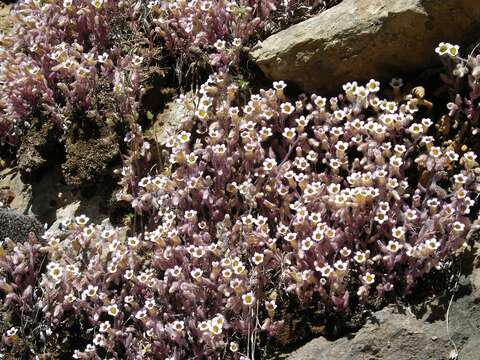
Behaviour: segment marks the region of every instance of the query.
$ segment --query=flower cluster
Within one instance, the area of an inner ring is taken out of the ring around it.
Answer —
[[[372,297],[382,298],[390,291],[400,295],[411,291],[417,280],[433,270],[445,267],[451,257],[466,249],[465,235],[470,225],[469,215],[479,188],[477,174],[479,170],[476,153],[462,147],[455,150],[435,143],[433,120],[427,117],[418,98],[408,95],[400,102],[379,98],[380,84],[373,79],[363,86],[353,82],[344,85],[344,94],[328,99],[314,94],[290,103],[284,94],[285,82],[274,82],[272,89],[262,90],[243,105],[238,102],[238,88],[226,74],[214,74],[202,87],[198,97],[183,96],[178,100],[190,115],[184,118],[178,135],[168,140],[166,155],[170,165],[170,173],[139,174],[133,163],[127,163],[123,169],[123,190],[117,195],[120,200],[130,201],[137,214],[143,214],[143,239],[156,249],[157,270],[164,274],[171,272],[182,279],[180,287],[199,286],[208,293],[195,292],[196,299],[207,307],[199,306],[195,315],[188,312],[180,321],[192,325],[184,336],[196,337],[195,321],[207,321],[218,313],[222,313],[229,330],[245,336],[239,343],[246,354],[253,349],[247,347],[258,328],[274,333],[279,327],[277,306],[285,306],[287,293],[294,293],[303,305],[320,300],[326,308],[341,312],[350,310],[350,303],[367,304]],[[152,158],[148,144],[138,137],[138,143],[145,152],[144,159]],[[253,313],[244,313],[239,322],[238,312],[246,306],[253,306]],[[402,84],[397,79],[391,83],[396,92]]]
[[[289,8],[291,1],[267,0],[224,0],[216,1],[204,0],[182,1],[161,1],[157,0],[150,2],[148,6],[151,10],[151,16],[154,27],[153,31],[161,36],[167,49],[173,53],[188,57],[198,55],[203,50],[213,46],[215,54],[210,58],[213,66],[228,65],[228,60],[236,59],[235,54],[240,46],[256,31],[262,28],[271,13],[279,7]],[[231,43],[231,47],[227,46],[227,42]]]
[[[5,47],[0,56],[0,93],[2,100],[0,104],[0,143],[16,144],[18,136],[39,117],[47,118],[66,128],[79,112],[89,118],[98,118],[103,121],[109,116],[115,116],[122,119],[136,110],[139,93],[139,77],[138,70],[142,63],[142,58],[132,53],[125,53],[115,41],[115,29],[111,23],[113,19],[125,19],[125,27],[134,34],[139,33],[136,24],[136,10],[133,6],[135,1],[93,0],[66,0],[57,2],[34,0],[26,0],[14,6],[13,13],[18,20],[10,33],[1,37],[1,42]],[[102,88],[105,96],[113,91],[114,105],[107,109],[99,98]]]
[[[261,333],[274,335],[283,327],[282,314],[294,297],[301,306],[322,306],[326,312],[346,313],[366,307],[372,300],[411,292],[418,279],[435,270],[448,266],[449,260],[467,248],[465,237],[470,227],[469,217],[479,188],[477,155],[466,146],[446,146],[435,139],[435,121],[424,108],[425,102],[411,95],[400,97],[401,80],[391,82],[397,100],[382,99],[380,83],[372,79],[367,84],[346,83],[340,96],[327,98],[314,94],[287,99],[283,80],[274,82],[273,87],[249,96],[247,103],[227,72],[217,72],[195,93],[177,99],[185,114],[177,135],[171,137],[162,151],[144,139],[140,126],[133,124],[126,138],[131,151],[122,168],[118,200],[130,202],[135,214],[132,228],[116,228],[106,223],[94,226],[84,214],[64,222],[65,235],[46,234],[44,246],[34,249],[48,257],[35,304],[54,330],[64,327],[68,318],[82,319],[89,324],[88,343],[72,352],[73,358],[158,359],[213,358],[225,352],[233,359],[247,359],[255,356]],[[152,11],[191,14],[216,8],[214,3],[192,1],[151,5]],[[19,299],[11,278],[0,283],[0,291],[13,299]],[[18,335],[17,324],[10,324],[2,342],[13,347]],[[11,263],[18,264],[18,255],[8,257],[2,252],[2,273],[14,273]],[[436,51],[459,61],[456,47],[443,44]],[[21,275],[35,271],[21,257]],[[107,3],[97,0],[92,4],[96,12]],[[140,63],[141,59],[132,56],[131,63]],[[36,283],[37,276],[31,277],[28,284]],[[220,39],[206,36],[209,42]]]
[[[465,58],[460,55],[460,50],[459,46],[448,43],[441,42],[435,50],[435,51],[442,59],[449,70],[449,74],[443,74],[442,77],[445,82],[450,88],[453,101],[447,104],[448,115],[445,119],[448,123],[442,124],[446,133],[451,127],[460,129],[463,138],[466,133],[477,135],[479,132],[480,120],[480,110],[479,106],[480,100],[480,55],[474,55],[473,51]]]
[[[151,1],[146,5],[136,0],[69,0],[59,1],[27,0],[15,5],[13,13],[18,19],[13,30],[0,39],[5,48],[0,55],[0,143],[14,145],[18,142],[18,137],[39,117],[47,118],[66,128],[80,115],[99,120],[121,121],[135,117],[141,92],[141,71],[151,59],[144,59],[143,52],[152,57],[156,37],[162,40],[162,45],[179,58],[198,56],[213,49],[209,63],[216,68],[228,67],[237,63],[242,46],[253,32],[263,26],[264,21],[281,1],[252,0],[248,1]],[[148,44],[144,52],[139,44]],[[113,92],[113,103],[108,99]]]
[[[42,296],[38,281],[42,268],[42,257],[40,251],[40,245],[33,234],[25,243],[14,242],[11,238],[6,238],[0,242],[0,309],[2,313],[2,319],[0,326],[2,333],[1,342],[7,346],[12,355],[18,349],[23,356],[29,356],[29,354],[21,353],[22,348],[33,352],[44,345],[46,334],[49,330],[48,324],[40,319],[37,301]],[[5,346],[0,346],[2,353]]]

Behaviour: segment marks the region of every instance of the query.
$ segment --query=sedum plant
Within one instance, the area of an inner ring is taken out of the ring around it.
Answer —
[[[23,0],[14,6],[13,15],[16,19],[14,29],[0,40],[4,47],[0,55],[0,144],[17,145],[21,135],[39,118],[45,118],[66,129],[71,127],[72,122],[79,121],[84,117],[100,122],[117,121],[129,123],[136,120],[139,100],[143,93],[142,82],[145,74],[146,64],[151,62],[154,55],[162,52],[157,49],[165,48],[170,55],[191,60],[207,53],[214,68],[227,68],[238,63],[241,47],[255,31],[264,26],[264,22],[280,2],[276,1],[255,0],[235,2],[215,1],[151,1],[147,3],[139,0],[65,0],[61,1],[43,0]]]
[[[130,202],[141,221],[136,222],[132,233],[107,225],[89,225],[87,217],[80,216],[66,223],[67,236],[63,241],[47,234],[49,263],[41,283],[45,295],[40,304],[46,317],[54,324],[63,322],[66,309],[85,319],[93,326],[92,342],[74,353],[75,359],[92,357],[181,359],[202,357],[255,358],[261,334],[276,335],[282,328],[282,314],[294,296],[301,306],[315,306],[327,312],[351,313],[391,294],[398,296],[411,292],[416,282],[430,272],[447,267],[451,259],[466,249],[465,235],[470,227],[469,216],[478,188],[476,155],[472,151],[459,152],[442,148],[431,135],[433,120],[424,116],[419,100],[409,95],[399,102],[379,98],[380,84],[374,79],[363,85],[347,83],[341,95],[329,99],[316,95],[303,95],[293,102],[285,97],[285,82],[275,82],[272,88],[252,95],[246,104],[240,104],[238,88],[225,73],[216,73],[202,86],[198,96],[182,96],[178,101],[187,112],[178,134],[169,140],[163,154],[167,161],[167,170],[146,171],[158,155],[157,150],[143,139],[140,128],[126,135],[133,153],[123,168],[119,200]]]
[[[0,106],[0,140],[2,144],[16,145],[21,134],[39,118],[46,118],[66,129],[80,116],[104,121],[108,115],[122,119],[133,114],[137,107],[140,90],[139,68],[142,64],[143,59],[131,50],[126,54],[115,39],[119,30],[112,24],[112,19],[119,19],[124,22],[123,26],[140,36],[134,28],[138,11],[134,1],[82,0],[49,1],[44,0],[24,0],[15,5],[13,9],[13,15],[16,19],[15,26],[9,34],[3,36],[2,42],[5,46],[0,55],[0,92],[2,99]],[[105,102],[100,99],[102,92],[113,93],[113,104],[108,108],[102,107]]]

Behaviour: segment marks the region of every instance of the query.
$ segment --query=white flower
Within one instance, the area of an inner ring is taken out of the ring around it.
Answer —
[[[313,241],[309,238],[306,238],[308,239],[304,239],[301,243],[301,246],[302,250],[307,251],[314,245]]]
[[[242,298],[243,304],[247,306],[251,306],[255,301],[255,297],[252,291],[242,295]]]
[[[373,79],[372,79],[367,83],[366,88],[367,88],[369,92],[374,93],[379,91],[380,89],[380,82]]]
[[[100,9],[103,5],[104,4],[104,0],[94,0],[90,3],[97,9]]]
[[[201,269],[197,268],[193,270],[192,270],[190,274],[191,274],[192,278],[194,278],[196,280],[201,279],[199,278],[203,275],[203,271]]]
[[[283,81],[274,81],[273,84],[274,89],[278,91],[281,90],[282,90],[286,87],[286,83]]]
[[[405,232],[404,228],[402,227],[396,227],[392,229],[392,235],[394,238],[402,240],[404,238]]]
[[[254,256],[252,258],[252,262],[256,265],[261,265],[259,264],[263,263],[264,258],[264,254],[255,252]]]
[[[435,48],[435,52],[439,55],[441,56],[447,54],[451,45],[451,44],[443,42],[440,42],[438,46]]]
[[[292,114],[295,109],[293,105],[289,102],[285,102],[287,103],[282,103],[280,106],[282,113],[288,115]]]
[[[139,55],[134,55],[132,61],[133,65],[138,67],[139,66],[141,65],[143,61],[143,57],[137,56]]]
[[[222,40],[218,40],[214,43],[214,47],[215,47],[217,51],[221,51],[225,49],[226,42]]]
[[[103,345],[105,342],[105,337],[101,334],[97,334],[93,340],[93,344],[99,346],[103,346]]]
[[[183,144],[189,142],[190,140],[191,134],[189,132],[183,131],[177,137],[180,142],[181,143]]]
[[[109,322],[108,321],[104,321],[106,322],[101,323],[99,327],[99,331],[102,333],[104,333],[108,332],[111,328],[111,326]]]
[[[95,297],[97,293],[98,289],[98,286],[88,285],[87,289],[83,291],[83,294],[86,296],[91,297]]]
[[[184,321],[179,321],[177,320],[172,323],[172,327],[175,331],[180,332],[184,330]]]
[[[402,245],[397,241],[389,241],[387,247],[387,248],[390,252],[395,253],[399,251],[402,247]]]
[[[340,254],[344,257],[348,257],[351,253],[351,250],[345,247],[344,247],[340,250]]]
[[[457,45],[450,45],[449,49],[448,50],[448,55],[451,57],[457,57],[459,53],[459,46]]]
[[[434,251],[440,247],[440,242],[435,239],[436,238],[432,238],[425,241],[426,248],[427,247],[430,251]]]
[[[143,310],[139,310],[135,315],[135,318],[139,320],[144,319],[147,315],[146,311],[145,309],[141,309]]]
[[[466,66],[462,63],[458,63],[456,66],[456,67],[452,72],[454,76],[461,78],[468,74],[469,70],[467,66]]]
[[[462,223],[458,221],[455,221],[452,226],[453,231],[458,232],[460,233],[464,231],[465,227],[466,226]]]
[[[357,263],[362,264],[366,261],[366,257],[364,253],[362,252],[356,252],[356,256],[355,254],[354,259]]]
[[[238,343],[234,342],[231,342],[229,345],[229,347],[230,351],[234,352],[234,353],[238,351],[239,349]]]
[[[291,141],[296,135],[296,129],[294,128],[285,128],[282,134],[287,140]]]
[[[87,224],[90,219],[86,216],[82,214],[82,215],[75,217],[75,221],[78,225],[83,226]]]
[[[277,164],[276,160],[272,158],[267,158],[263,163],[263,167],[266,172],[270,172]]]
[[[65,270],[56,263],[50,263],[53,264],[49,269],[49,273],[50,275],[56,282],[60,281],[60,279],[63,275]]]
[[[11,327],[10,329],[6,331],[6,333],[7,337],[11,337],[16,336],[18,332],[18,328],[16,327]]]
[[[321,271],[323,277],[328,278],[333,272],[333,268],[329,265],[327,264],[320,268],[319,267],[320,273]]]
[[[347,270],[348,264],[348,263],[341,260],[339,260],[335,262],[334,267],[340,272],[345,272]]]
[[[362,280],[365,284],[370,285],[374,283],[375,281],[375,275],[368,272],[366,272],[366,274],[362,276]]]
[[[117,305],[113,304],[108,306],[107,309],[109,315],[115,317],[119,314],[119,310]]]
[[[377,212],[376,217],[375,215],[374,220],[380,224],[382,224],[387,221],[388,221],[389,218],[388,217],[384,212]]]

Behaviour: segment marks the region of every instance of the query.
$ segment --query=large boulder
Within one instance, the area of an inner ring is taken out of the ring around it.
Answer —
[[[364,81],[373,77],[378,80],[389,80],[393,77],[426,68],[438,61],[434,48],[442,41],[458,44],[467,44],[476,42],[480,37],[480,8],[478,0],[344,0],[339,4],[314,17],[276,33],[254,47],[250,55],[266,75],[275,80],[288,80],[296,83],[307,91],[315,91],[327,94],[338,91],[339,86],[349,81]]]

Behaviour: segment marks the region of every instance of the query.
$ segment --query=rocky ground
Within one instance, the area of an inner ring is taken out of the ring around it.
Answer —
[[[435,56],[431,49],[441,40],[471,44],[480,38],[480,9],[476,0],[446,0],[440,5],[432,0],[383,0],[378,2],[365,0],[344,0],[341,4],[319,14],[299,12],[298,19],[311,18],[276,33],[257,45],[251,52],[252,58],[269,79],[289,80],[306,90],[332,92],[345,82],[353,79],[364,80],[372,77],[384,80],[403,72],[419,72],[433,65]],[[372,314],[365,325],[358,331],[333,341],[319,337],[289,353],[277,354],[274,359],[297,360],[319,359],[358,360],[456,359],[477,360],[480,343],[480,243],[477,238],[470,252],[462,259],[461,272],[454,275],[453,287],[433,298],[418,297],[407,303],[394,304]],[[85,214],[98,223],[107,218],[118,220],[117,215],[122,212],[115,206],[112,194],[115,184],[113,179],[97,181],[118,157],[116,143],[108,142],[108,135],[101,139],[84,139],[66,145],[67,160],[62,165],[58,161],[44,168],[45,159],[55,150],[42,148],[48,137],[48,129],[39,132],[25,143],[16,167],[0,168],[0,202],[8,204],[13,211],[0,210],[0,235],[5,236],[19,235],[10,232],[14,223],[40,234],[43,228],[58,229],[62,221],[74,215]],[[149,135],[160,139],[174,130],[182,115],[172,102],[157,120]],[[0,33],[10,26],[9,5],[1,5],[0,10]],[[29,178],[27,169],[41,168],[35,176]],[[325,2],[312,4],[313,9],[323,8]],[[69,163],[76,164],[78,168],[72,169]]]
[[[458,355],[458,359],[467,360],[475,360],[479,359],[478,350],[480,343],[480,243],[478,239],[474,244],[470,253],[466,255],[462,261],[463,274],[459,275],[457,287],[454,293],[427,299],[418,298],[416,302],[407,305],[401,304],[391,305],[373,314],[366,323],[357,333],[351,334],[334,341],[329,341],[322,337],[315,339],[289,354],[278,355],[275,359],[294,360],[334,359],[339,360],[375,360],[379,359],[396,360],[412,360],[416,359],[429,360],[456,359],[455,351]]]

